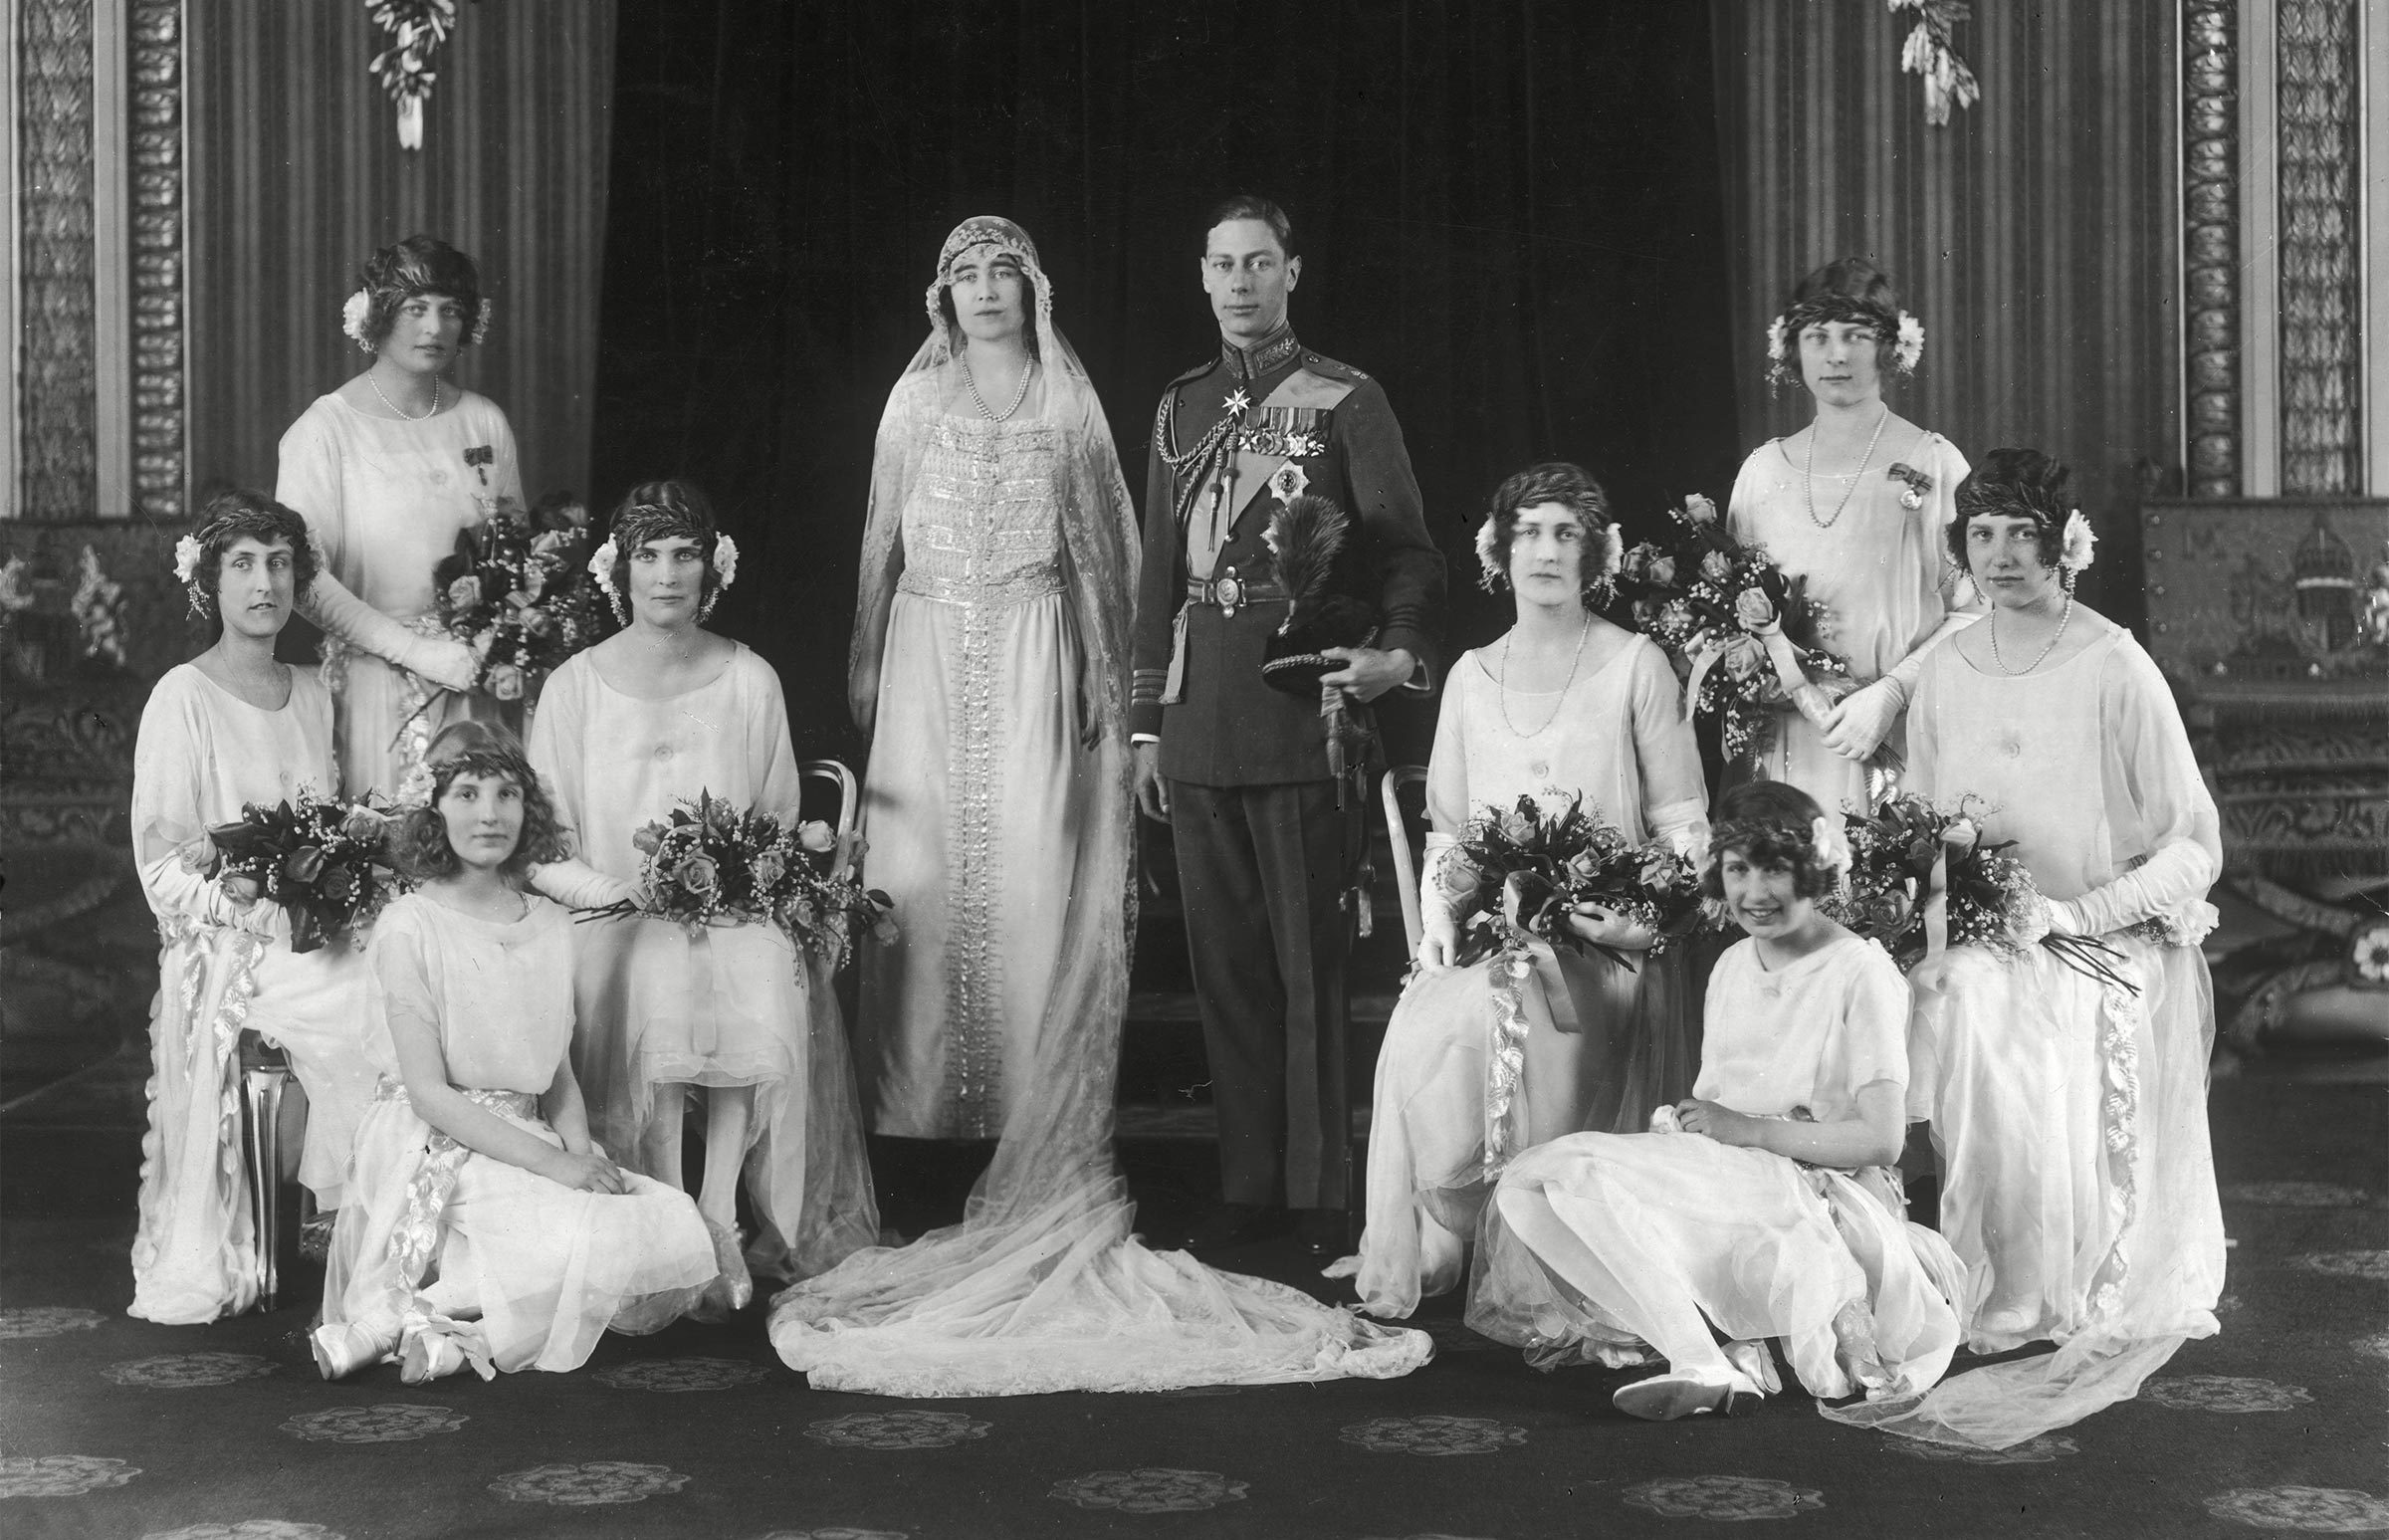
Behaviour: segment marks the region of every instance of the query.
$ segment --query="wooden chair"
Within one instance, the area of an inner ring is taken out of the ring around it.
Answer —
[[[1423,935],[1419,859],[1412,844],[1407,816],[1399,796],[1404,788],[1414,785],[1422,787],[1428,774],[1425,767],[1406,765],[1390,768],[1381,779],[1381,794],[1410,956],[1415,956]]]
[[[280,1123],[284,1097],[293,1079],[285,1055],[250,1031],[243,1031],[239,1047],[247,1183],[253,1220],[253,1241],[259,1266],[258,1310],[271,1311],[280,1308],[282,1291],[283,1211],[286,1195]]]
[[[831,876],[844,876],[858,867],[861,808],[856,778],[849,768],[834,758],[803,762],[800,766],[800,778],[828,782],[836,787],[838,802],[835,817],[824,820],[830,822],[837,837]]]

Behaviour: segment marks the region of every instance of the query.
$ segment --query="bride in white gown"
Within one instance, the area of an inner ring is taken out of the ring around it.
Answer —
[[[1125,721],[1129,663],[1123,627],[1081,628],[1092,766],[1068,908],[1038,1018],[1014,1024],[1006,1079],[1039,1091],[1005,1101],[997,1148],[959,1224],[930,1232],[908,1246],[868,1248],[775,1298],[768,1331],[779,1356],[819,1388],[919,1397],[988,1396],[1074,1390],[1133,1391],[1407,1374],[1432,1356],[1424,1334],[1384,1328],[1287,1286],[1203,1267],[1186,1253],[1150,1251],[1132,1232],[1134,1210],[1111,1150],[1117,1054],[1128,992],[1132,836]],[[985,424],[962,361],[965,336],[938,302],[958,255],[995,249],[1029,280],[1045,445],[1038,459],[1053,479],[1070,578],[1093,593],[1134,593],[1137,550],[1133,518],[1101,407],[1079,358],[1051,323],[1051,288],[1026,237],[1006,220],[975,219],[949,237],[931,293],[932,330],[893,391],[879,443],[864,570],[886,572],[898,530],[929,512],[907,513],[914,497],[938,498],[951,482],[921,470],[932,451],[968,448]]]

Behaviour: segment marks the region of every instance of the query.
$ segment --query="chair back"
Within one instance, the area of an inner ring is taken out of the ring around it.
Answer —
[[[803,762],[800,766],[800,777],[805,780],[822,780],[835,786],[837,794],[837,812],[831,822],[837,841],[833,857],[831,876],[844,876],[858,865],[857,850],[861,809],[856,778],[848,767],[833,758]]]
[[[1405,787],[1424,784],[1428,772],[1423,766],[1406,765],[1390,768],[1381,780],[1381,795],[1410,955],[1415,957],[1422,938],[1422,912],[1420,898],[1420,869],[1400,795]]]

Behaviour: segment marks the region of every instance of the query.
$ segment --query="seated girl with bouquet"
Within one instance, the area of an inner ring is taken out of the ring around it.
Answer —
[[[847,1040],[823,957],[809,956],[779,926],[718,913],[691,925],[652,911],[642,830],[703,797],[735,814],[753,810],[792,825],[801,789],[779,678],[758,654],[702,624],[736,575],[737,550],[699,488],[670,479],[632,488],[589,565],[626,628],[566,661],[548,680],[531,734],[531,755],[578,842],[580,858],[542,866],[533,876],[541,892],[564,904],[613,912],[575,928],[573,962],[579,1029],[574,1051],[597,1137],[633,1168],[671,1187],[683,1187],[682,1127],[692,1100],[703,1101],[705,1154],[698,1201],[722,1273],[696,1311],[717,1320],[751,1302],[755,1268],[802,1277],[825,1269],[878,1236]],[[751,1253],[737,1231],[742,1171],[759,1227]],[[712,861],[700,857],[679,870],[683,886],[721,881]]]
[[[326,1379],[396,1359],[408,1384],[439,1378],[471,1364],[487,1379],[498,1369],[567,1371],[584,1364],[603,1329],[648,1333],[674,1320],[718,1271],[704,1222],[687,1196],[619,1168],[592,1139],[569,1055],[573,1026],[569,914],[522,887],[526,868],[562,850],[554,809],[514,740],[470,720],[445,728],[429,749],[431,804],[406,812],[397,835],[401,861],[420,887],[386,907],[373,932],[366,1033],[382,1078],[356,1135],[349,1196],[334,1229],[314,1353]]]
[[[1701,1072],[1691,1099],[1655,1110],[1651,1133],[1576,1133],[1522,1153],[1505,1172],[1488,1210],[1470,1325],[1547,1363],[1594,1359],[1614,1366],[1663,1357],[1668,1372],[1621,1388],[1613,1400],[1624,1413],[1655,1421],[1733,1409],[1734,1400],[1780,1388],[1764,1339],[1778,1337],[1799,1379],[1818,1399],[1905,1397],[1932,1385],[1946,1370],[1960,1333],[1949,1298],[1963,1274],[1939,1236],[1907,1221],[1893,1164],[1902,1150],[1909,989],[1888,955],[1819,912],[1849,859],[1839,828],[1807,794],[1781,781],[1738,785],[1721,798],[1703,885],[1747,935],[1719,960],[1707,991]]]
[[[130,823],[140,883],[161,928],[161,986],[152,1007],[153,1064],[133,1254],[135,1317],[193,1325],[250,1308],[260,1293],[262,1271],[243,1175],[238,1040],[243,1027],[285,1048],[304,1095],[285,1099],[286,1117],[305,1117],[306,1138],[298,1174],[326,1211],[340,1207],[349,1140],[373,1084],[355,1023],[365,985],[362,961],[347,944],[295,950],[290,916],[246,877],[223,871],[208,830],[241,818],[246,803],[277,808],[311,790],[327,797],[337,792],[332,704],[314,674],[276,661],[275,642],[319,564],[302,516],[256,492],[230,491],[213,498],[177,549],[177,569],[195,613],[221,620],[214,645],[160,678],[143,711],[135,752]]]

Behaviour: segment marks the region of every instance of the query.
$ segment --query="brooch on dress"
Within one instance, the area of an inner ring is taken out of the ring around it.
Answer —
[[[467,466],[475,470],[483,487],[488,485],[488,468],[494,461],[494,449],[489,444],[467,448],[463,453],[463,458]]]
[[[1933,490],[1933,482],[1929,475],[1903,463],[1894,462],[1887,468],[1886,477],[1903,485],[1898,501],[1903,509],[1914,510],[1922,506],[1925,495]]]

